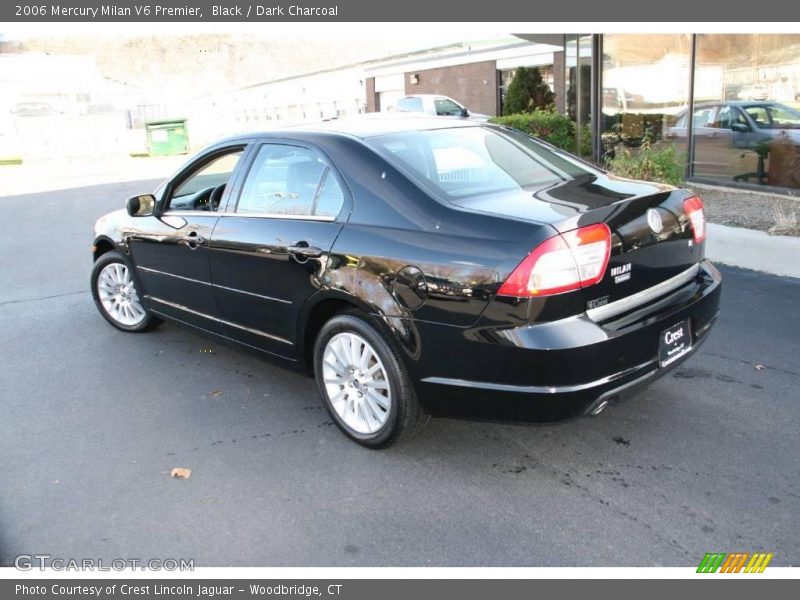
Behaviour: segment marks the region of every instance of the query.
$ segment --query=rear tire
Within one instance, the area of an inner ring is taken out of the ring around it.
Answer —
[[[410,379],[399,355],[371,323],[357,313],[345,313],[332,318],[322,328],[314,344],[314,370],[318,388],[324,404],[333,421],[352,440],[368,448],[381,449],[412,436],[428,422],[429,416],[418,401]]]
[[[138,281],[132,264],[124,255],[116,251],[108,251],[98,258],[94,265],[91,276],[91,290],[94,301],[102,316],[115,328],[128,332],[142,332],[152,329],[162,321],[145,308],[141,301]]]

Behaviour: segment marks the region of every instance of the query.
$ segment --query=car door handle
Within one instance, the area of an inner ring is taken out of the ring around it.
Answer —
[[[204,244],[206,240],[204,237],[198,234],[194,230],[186,236],[186,240],[190,246]]]
[[[319,258],[323,253],[321,249],[317,247],[300,244],[287,247],[287,251],[291,254],[305,258]]]

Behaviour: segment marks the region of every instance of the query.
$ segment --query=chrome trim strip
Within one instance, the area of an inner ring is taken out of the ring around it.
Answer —
[[[285,300],[255,293],[251,292],[217,284],[211,284],[213,287],[242,294],[248,295],[271,301],[277,302],[289,305],[291,305],[292,301]]]
[[[700,267],[698,263],[685,271],[650,288],[641,291],[632,295],[596,308],[589,309],[585,312],[589,318],[596,322],[602,321],[636,308],[672,291],[684,285],[696,277]]]
[[[191,282],[209,286],[256,297],[270,301],[291,305],[292,301],[272,297],[251,292],[230,287],[194,279],[146,267],[136,267],[140,270],[171,277]]]
[[[165,211],[159,215],[160,217],[177,216],[188,216],[211,217],[218,217],[220,213],[218,213],[215,211],[193,210],[187,209],[181,209],[177,210],[169,210]]]
[[[182,305],[164,300],[150,295],[143,296],[148,300],[157,302],[164,305],[213,321],[252,333],[275,341],[290,345],[295,345],[291,341],[269,334],[265,332],[244,326],[199,312]]]
[[[560,386],[524,386],[484,382],[450,378],[436,377],[423,378],[421,382],[436,384],[509,392],[540,394],[553,394],[575,392],[597,387],[627,376],[653,365],[657,365],[658,360],[651,360],[638,365],[588,383]]]
[[[172,216],[177,216],[184,217],[188,216],[211,217],[247,217],[260,218],[283,219],[298,220],[319,221],[332,222],[336,220],[336,216],[320,215],[314,215],[271,213],[246,213],[205,211],[197,210],[176,210],[174,211],[166,211],[160,215],[163,217]]]
[[[298,362],[295,358],[287,356],[258,347],[252,345],[242,341],[199,326],[193,323],[180,319],[173,315],[155,309],[151,309],[152,312],[168,320],[176,322],[196,330],[201,331],[220,338],[225,339],[258,351],[283,359],[293,362]]]
[[[146,267],[141,266],[137,266],[137,269],[143,271],[171,277],[203,285],[211,285],[211,283],[191,278]]]
[[[332,222],[336,220],[336,217],[324,215],[306,215],[284,214],[262,213],[248,213],[227,212],[218,214],[220,217],[261,218],[292,220],[320,221],[327,222]]]

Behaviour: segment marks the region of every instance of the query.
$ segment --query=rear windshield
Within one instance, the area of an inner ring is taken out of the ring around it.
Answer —
[[[366,141],[394,163],[446,197],[459,198],[521,190],[534,192],[561,182],[596,174],[589,166],[569,158],[565,154],[538,143],[525,135],[487,127],[466,127],[396,133],[371,138]]]

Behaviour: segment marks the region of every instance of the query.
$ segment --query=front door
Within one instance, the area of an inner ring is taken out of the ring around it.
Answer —
[[[293,356],[297,327],[296,318],[301,305],[321,286],[328,254],[342,226],[341,214],[348,213],[343,208],[349,201],[340,177],[319,151],[313,148],[293,143],[266,143],[259,148],[250,168],[237,201],[233,197],[212,234],[210,260],[212,280],[222,318],[239,329],[238,335],[251,345],[284,356]]]
[[[132,254],[142,287],[145,302],[154,310],[202,327],[207,325],[207,320],[217,318],[218,312],[210,278],[208,244],[219,217],[218,209],[244,150],[243,145],[213,150],[190,165],[166,186],[160,203],[162,207],[154,228],[134,232],[129,241]]]

